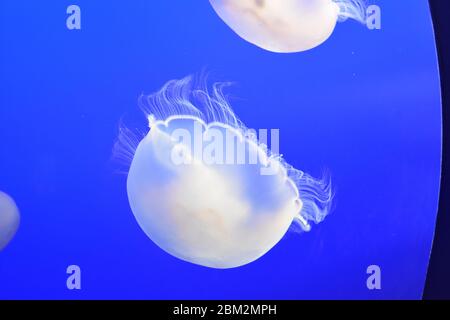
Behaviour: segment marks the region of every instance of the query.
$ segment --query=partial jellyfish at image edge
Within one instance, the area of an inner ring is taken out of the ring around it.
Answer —
[[[365,25],[367,17],[367,4],[365,0],[209,0],[215,12],[235,33],[245,40],[261,48],[272,52],[283,53],[290,53],[306,51],[319,46],[329,38],[333,32],[337,23],[351,19]]]
[[[12,198],[8,195],[0,191],[0,251],[6,248],[8,244],[12,241],[19,227],[20,221],[20,216],[19,211],[16,204]]]

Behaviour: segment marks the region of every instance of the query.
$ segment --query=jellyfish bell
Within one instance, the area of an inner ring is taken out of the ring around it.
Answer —
[[[191,147],[184,148],[189,161],[180,163],[171,159],[174,148],[179,147],[179,142],[173,141],[166,130],[176,122],[176,127],[193,128],[189,132],[193,134],[195,124],[201,123],[200,119],[187,119],[173,118],[166,123],[155,124],[137,148],[128,176],[127,184],[128,196],[133,213],[144,232],[160,247],[171,254],[184,260],[210,267],[225,268],[234,267],[248,263],[263,255],[283,237],[301,207],[301,203],[294,188],[283,171],[279,170],[276,175],[261,175],[257,166],[249,164],[234,165],[207,163],[206,159],[195,158],[195,154]],[[213,127],[203,127],[202,140],[206,139],[207,133],[218,128]],[[249,144],[245,140],[235,139],[240,144]],[[235,131],[231,128],[220,127],[224,131]]]
[[[13,238],[19,226],[20,221],[20,217],[18,209],[13,199],[6,194],[0,191],[0,251],[4,249]]]
[[[283,53],[301,52],[317,47],[328,39],[334,30],[337,22],[352,18],[364,23],[365,19],[365,7],[364,0],[210,0],[211,5],[219,16],[234,32],[247,41],[269,51]]]
[[[277,244],[293,224],[308,232],[311,222],[320,223],[328,213],[332,197],[329,180],[316,180],[284,162],[279,155],[272,154],[264,144],[260,143],[236,116],[222,94],[219,85],[214,86],[211,94],[205,89],[192,88],[192,78],[186,78],[178,81],[171,81],[158,92],[146,98],[150,129],[135,146],[122,144],[140,139],[119,138],[119,149],[125,150],[122,154],[133,154],[127,178],[127,193],[131,209],[140,227],[153,242],[166,252],[180,259],[199,265],[215,268],[231,268],[241,266],[256,260]],[[238,161],[239,150],[245,150],[246,161]]]
[[[240,36],[244,39],[264,49],[275,52],[295,52],[304,51],[316,47],[326,40],[334,30],[340,8],[330,0],[317,0],[313,1],[295,0],[210,0],[213,7],[222,20]]]

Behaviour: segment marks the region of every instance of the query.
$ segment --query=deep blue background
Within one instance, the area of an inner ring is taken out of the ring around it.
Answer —
[[[450,152],[450,41],[450,21],[447,13],[450,12],[450,4],[448,1],[436,0],[429,0],[433,18],[433,22],[438,51],[442,100],[443,133],[442,154],[442,167],[440,197],[439,208],[435,237],[433,243],[432,253],[428,270],[426,285],[423,295],[424,299],[445,299],[450,300],[450,252],[449,248],[450,242]]]
[[[289,298],[421,298],[434,229],[439,188],[441,132],[441,118],[439,82],[431,20],[427,2],[375,1],[382,8],[383,20],[382,31],[371,31],[352,21],[339,24],[331,38],[322,46],[304,53],[284,55],[264,51],[238,38],[216,15],[207,1],[160,0],[120,1],[74,1],[82,10],[82,30],[70,31],[65,27],[67,1],[34,1],[26,4],[12,0],[3,0],[0,5],[0,100],[0,189],[14,197],[21,211],[23,221],[16,237],[0,255],[0,298],[83,298]],[[201,71],[205,66],[215,80],[233,81],[237,84],[228,91],[236,112],[250,128],[280,128],[281,151],[291,164],[316,176],[325,168],[330,169],[336,187],[335,210],[324,223],[301,235],[290,233],[264,257],[244,267],[228,270],[214,270],[190,264],[169,256],[153,244],[139,228],[128,206],[124,176],[115,174],[115,164],[109,160],[120,119],[129,114],[138,114],[137,99],[140,94],[157,90],[168,80]],[[366,287],[366,269],[371,263],[382,267],[382,291],[369,291]],[[82,291],[66,290],[66,266],[76,264],[82,268]]]

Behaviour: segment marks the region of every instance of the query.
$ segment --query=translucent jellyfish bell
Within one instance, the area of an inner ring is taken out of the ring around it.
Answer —
[[[160,248],[174,256],[192,263],[215,268],[232,268],[252,262],[266,253],[281,239],[293,223],[308,232],[311,222],[320,223],[328,213],[331,202],[331,190],[329,180],[317,180],[285,163],[279,155],[271,154],[266,145],[260,143],[252,132],[246,128],[233,112],[221,93],[221,85],[215,84],[210,95],[206,88],[192,89],[191,77],[177,81],[170,81],[157,93],[143,99],[148,114],[150,130],[141,140],[131,137],[129,130],[123,129],[116,146],[119,156],[132,158],[127,180],[127,191],[131,209],[141,228]]]
[[[364,0],[210,0],[211,5],[222,20],[241,37],[249,42],[269,51],[284,53],[305,51],[318,46],[328,39],[335,27],[337,21],[342,21],[351,18],[365,24],[366,16],[366,8]]]
[[[13,199],[6,194],[0,191],[0,251],[5,248],[14,236],[19,226],[20,221],[20,217],[18,209]]]

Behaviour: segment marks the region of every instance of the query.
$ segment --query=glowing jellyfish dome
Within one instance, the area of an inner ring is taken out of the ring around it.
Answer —
[[[193,88],[192,79],[189,77],[181,80],[168,82],[158,93],[141,98],[149,120],[149,131],[141,140],[131,135],[129,130],[122,128],[116,147],[116,154],[131,160],[127,181],[127,189],[130,206],[137,222],[150,239],[166,252],[185,261],[213,268],[233,268],[252,262],[268,252],[285,234],[292,224],[300,226],[299,230],[310,231],[310,222],[319,223],[328,215],[332,196],[329,179],[317,180],[287,164],[279,155],[271,153],[266,144],[259,142],[254,131],[247,129],[234,113],[222,94],[222,84],[215,84],[210,94],[205,87]]]
[[[247,41],[269,51],[284,53],[305,51],[318,46],[328,39],[334,30],[337,22],[351,18],[365,24],[366,16],[366,6],[364,0],[210,0],[211,5],[222,20],[241,37]]]
[[[6,194],[0,191],[0,251],[4,249],[13,238],[19,226],[20,221],[20,217],[18,209],[13,199]]]

